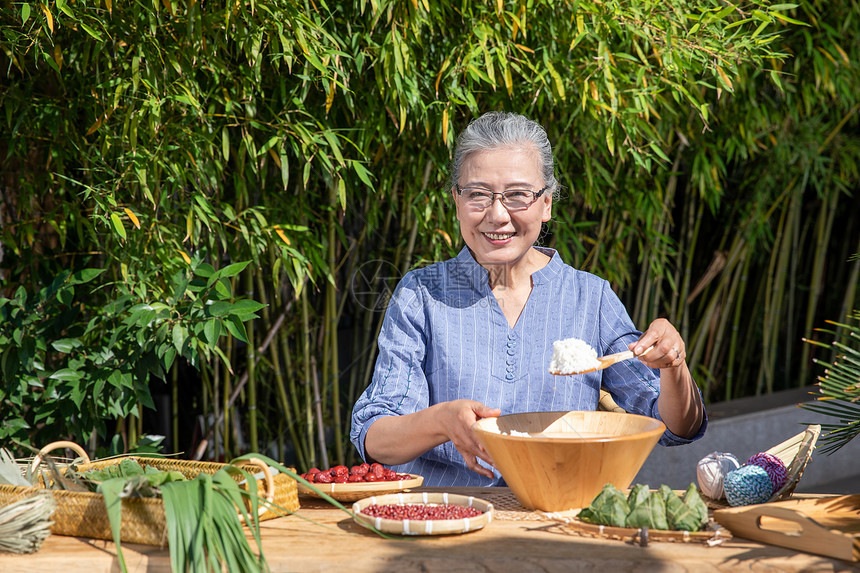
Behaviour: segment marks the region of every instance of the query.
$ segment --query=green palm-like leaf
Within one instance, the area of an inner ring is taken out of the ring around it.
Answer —
[[[839,353],[831,364],[827,364],[824,375],[820,377],[818,382],[819,392],[815,402],[799,405],[804,409],[839,419],[837,423],[821,425],[824,432],[821,439],[824,446],[821,451],[829,454],[837,451],[860,434],[860,336],[854,331],[847,332],[826,330],[837,339],[842,339],[846,342],[833,341],[832,345]],[[856,325],[830,323],[846,329],[853,329]],[[860,311],[855,310],[853,318],[860,321]],[[821,361],[816,360],[817,364],[825,364]]]

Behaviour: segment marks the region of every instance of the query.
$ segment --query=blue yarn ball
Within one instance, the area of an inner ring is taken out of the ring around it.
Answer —
[[[757,465],[746,465],[728,473],[724,479],[724,489],[728,503],[732,506],[739,506],[765,503],[771,496],[773,492],[773,484],[765,469]]]

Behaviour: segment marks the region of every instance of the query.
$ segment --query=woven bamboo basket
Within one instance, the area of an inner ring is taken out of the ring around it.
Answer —
[[[810,459],[821,430],[821,426],[817,424],[808,426],[805,430],[767,450],[771,454],[780,459],[786,467],[789,476],[785,485],[773,493],[768,502],[780,501],[789,499],[797,486]]]
[[[56,509],[52,516],[51,534],[110,540],[113,539],[103,497],[101,493],[81,492],[62,490],[51,490],[56,504]],[[151,545],[164,545],[168,539],[163,501],[159,498],[132,498],[122,500],[121,541]],[[261,503],[259,520],[263,521],[291,513],[299,509],[299,503],[296,481],[282,472],[272,476],[268,466],[259,460],[248,461],[237,465],[253,475],[263,474],[263,478],[257,480],[258,492],[270,503],[279,507],[267,508]],[[37,468],[43,456],[52,450],[66,447],[75,450],[85,462],[76,467],[80,471],[103,468],[120,463],[124,459],[134,459],[142,465],[155,467],[160,471],[178,471],[191,480],[201,473],[213,474],[228,465],[220,463],[128,456],[92,462],[80,446],[71,442],[58,442],[45,446],[33,460],[31,472]],[[45,485],[29,487],[0,485],[0,506],[43,490]]]
[[[787,500],[791,498],[810,460],[822,427],[817,424],[808,426],[805,430],[765,451],[781,460],[786,467],[788,475],[786,483],[778,490],[773,492],[767,503]],[[703,498],[711,509],[722,509],[731,507],[725,499],[716,500],[702,494]]]

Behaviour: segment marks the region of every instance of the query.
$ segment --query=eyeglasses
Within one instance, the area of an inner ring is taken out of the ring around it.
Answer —
[[[537,192],[523,189],[512,189],[502,192],[493,192],[484,188],[462,188],[456,184],[457,193],[463,198],[468,206],[476,209],[483,210],[489,207],[493,204],[496,195],[499,195],[503,206],[509,211],[515,211],[527,209],[546,191],[548,187],[544,187]]]

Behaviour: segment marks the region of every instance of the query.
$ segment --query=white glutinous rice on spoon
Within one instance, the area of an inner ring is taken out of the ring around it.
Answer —
[[[577,338],[570,338],[553,342],[553,353],[549,367],[550,372],[556,374],[566,374],[579,372],[596,369],[601,365],[598,359],[597,351],[584,341]]]

